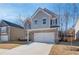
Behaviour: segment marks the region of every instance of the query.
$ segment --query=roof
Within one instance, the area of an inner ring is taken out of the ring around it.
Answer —
[[[46,8],[42,9],[53,17],[54,17],[58,16],[53,12],[49,10]]]
[[[15,24],[5,20],[2,20],[1,23],[4,22],[9,26],[21,28],[24,28],[22,26]]]
[[[36,15],[36,13],[38,10],[42,10],[47,13],[53,17],[57,17],[57,15],[53,12],[49,10],[46,8],[43,9],[39,7],[33,15],[32,15],[33,17],[35,13]]]

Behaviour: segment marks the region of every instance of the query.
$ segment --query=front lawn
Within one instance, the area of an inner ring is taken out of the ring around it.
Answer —
[[[0,43],[0,48],[3,49],[10,49],[14,48],[18,46],[20,46],[20,44],[16,44],[10,43]]]
[[[57,44],[52,47],[50,52],[49,55],[79,55],[79,47],[78,46],[74,46],[66,45]]]

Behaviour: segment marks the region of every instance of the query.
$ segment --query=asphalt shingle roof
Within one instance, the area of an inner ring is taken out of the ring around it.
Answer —
[[[10,26],[21,28],[23,28],[23,27],[17,24],[15,24],[11,22],[4,20],[0,21],[3,22],[4,22]]]
[[[56,17],[57,15],[51,11],[46,8],[42,9],[53,17]]]

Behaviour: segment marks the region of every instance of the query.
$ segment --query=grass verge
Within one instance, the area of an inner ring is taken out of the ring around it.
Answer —
[[[13,44],[9,43],[2,43],[1,45],[0,43],[0,48],[3,49],[10,49],[14,48],[18,46],[20,46],[20,44],[15,44],[11,43]]]

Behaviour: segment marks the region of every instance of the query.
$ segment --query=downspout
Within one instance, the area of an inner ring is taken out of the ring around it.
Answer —
[[[9,41],[11,41],[10,35],[11,37],[10,30],[10,26],[7,27],[7,28],[8,40]]]

